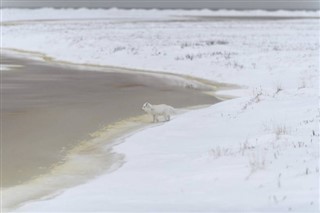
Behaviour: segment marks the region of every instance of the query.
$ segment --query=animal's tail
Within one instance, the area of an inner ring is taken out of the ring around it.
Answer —
[[[187,109],[177,108],[172,108],[174,107],[170,108],[170,113],[173,115],[181,114],[186,112],[191,111]]]
[[[184,108],[173,108],[174,114],[181,114],[192,111],[193,110],[204,108],[210,106],[208,105],[197,105],[199,106],[195,106]]]

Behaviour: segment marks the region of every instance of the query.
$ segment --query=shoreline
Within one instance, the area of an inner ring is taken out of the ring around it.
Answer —
[[[107,174],[115,171],[121,167],[125,162],[125,156],[120,153],[113,152],[113,147],[122,144],[125,140],[127,138],[137,133],[153,127],[162,125],[165,123],[152,123],[148,122],[150,119],[148,115],[140,115],[142,116],[131,117],[106,126],[95,132],[91,133],[93,137],[92,139],[81,142],[70,150],[63,160],[53,166],[50,173],[38,176],[36,179],[29,181],[22,185],[2,189],[3,212],[10,212],[15,209],[19,208],[27,203],[42,199],[49,199],[57,196],[67,189],[83,184],[98,177],[103,174]],[[77,167],[79,156],[93,167]],[[183,108],[185,110],[189,110],[200,109],[208,107],[207,105]],[[28,194],[20,194],[16,192],[28,191]],[[72,169],[70,173],[70,168]]]
[[[53,166],[50,173],[42,175],[35,179],[23,184],[2,190],[3,196],[3,206],[5,211],[11,210],[17,208],[26,203],[49,196],[55,196],[67,189],[86,182],[104,173],[108,173],[120,168],[123,163],[124,156],[120,154],[112,152],[112,147],[121,143],[127,137],[138,131],[142,131],[146,124],[140,123],[138,120],[146,116],[139,116],[127,119],[126,119],[107,126],[91,134],[93,138],[89,140],[80,142],[80,143],[71,149],[62,161]],[[85,160],[88,164],[96,166],[90,167],[72,167],[78,164],[77,159],[78,161],[79,156]],[[28,194],[17,194],[22,191],[28,191]]]
[[[176,86],[180,86],[188,88],[203,90],[209,90],[202,93],[207,94],[216,97],[222,101],[235,98],[235,96],[220,94],[216,93],[216,91],[232,90],[237,89],[244,89],[248,87],[246,86],[240,85],[215,81],[202,78],[185,74],[179,74],[171,72],[152,70],[148,71],[136,68],[120,66],[115,66],[99,64],[83,63],[78,63],[71,61],[62,60],[56,59],[52,56],[49,56],[45,53],[20,49],[12,48],[2,48],[1,50],[2,54],[13,55],[23,58],[27,57],[27,58],[41,61],[51,63],[54,65],[63,66],[77,69],[81,70],[85,70],[95,72],[111,72],[108,70],[111,70],[122,73],[135,74],[143,74],[154,77],[165,78],[171,80]]]
[[[93,138],[86,141],[82,141],[68,151],[68,153],[62,161],[53,166],[49,173],[39,176],[23,184],[12,187],[2,189],[4,200],[3,198],[4,203],[3,207],[8,210],[13,209],[29,201],[39,199],[47,196],[51,194],[57,194],[65,189],[85,182],[103,173],[114,171],[122,165],[124,156],[120,154],[112,152],[112,147],[122,142],[124,138],[128,137],[138,131],[142,131],[149,126],[155,126],[146,121],[146,115],[128,118],[111,124],[89,135]],[[87,163],[92,161],[90,165],[100,165],[92,168],[80,167],[76,166],[79,156]],[[22,191],[28,191],[28,194],[24,194],[17,196],[17,193]],[[74,181],[75,178],[71,178],[68,176],[75,177],[77,181]],[[202,81],[198,85],[203,86]],[[181,83],[183,84],[189,80],[186,80]],[[95,158],[89,158],[95,155]],[[161,74],[161,76],[165,76],[165,74]],[[70,172],[70,168],[72,168],[71,174]],[[132,70],[130,73],[133,74]],[[194,80],[192,83],[195,84]],[[47,187],[42,186],[47,185]]]

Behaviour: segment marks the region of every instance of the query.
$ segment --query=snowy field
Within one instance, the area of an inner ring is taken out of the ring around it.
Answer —
[[[261,11],[244,12],[230,11],[147,11],[99,10],[89,13],[84,10],[59,10],[45,9],[36,11],[3,9],[2,47],[44,53],[49,57],[64,61],[135,68],[152,71],[176,73],[198,77],[209,80],[239,85],[242,89],[218,91],[218,94],[236,97],[204,109],[197,110],[174,117],[172,121],[155,125],[129,137],[122,143],[114,148],[115,152],[124,154],[126,163],[116,171],[101,176],[87,183],[65,191],[52,199],[30,202],[16,211],[50,212],[91,211],[167,212],[190,211],[216,212],[221,211],[260,211],[275,212],[294,211],[298,212],[319,211],[319,18],[319,12],[291,12],[279,11],[274,13]],[[214,19],[209,16],[242,16],[275,16],[300,17],[295,19]],[[29,21],[38,19],[42,21]]]

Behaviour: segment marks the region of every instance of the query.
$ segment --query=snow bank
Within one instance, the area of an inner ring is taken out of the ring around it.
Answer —
[[[307,90],[300,90],[300,95],[293,98],[289,97],[283,92],[270,96],[264,93],[252,99],[242,98],[220,103],[206,109],[190,112],[167,123],[138,133],[127,139],[126,142],[116,147],[115,151],[126,156],[126,164],[114,173],[104,175],[91,182],[67,191],[54,199],[32,203],[23,207],[21,211],[29,211],[46,212],[51,210],[68,212],[80,210],[85,211],[133,211],[140,212],[169,211],[173,212],[186,211],[207,211],[211,212],[222,211],[314,211],[318,209],[319,187],[319,168],[318,164],[319,152],[319,132],[318,125],[319,113],[314,107],[317,103],[317,98]]]

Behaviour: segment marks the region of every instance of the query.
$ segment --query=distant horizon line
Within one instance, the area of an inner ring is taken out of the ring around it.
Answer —
[[[255,11],[259,10],[264,11],[320,11],[320,9],[270,9],[250,8],[246,9],[240,8],[235,9],[227,8],[169,8],[171,7],[163,8],[139,8],[134,7],[130,8],[126,7],[67,7],[55,6],[51,7],[43,6],[38,7],[36,6],[29,7],[21,6],[0,6],[0,9],[104,9],[108,10],[111,9],[132,10],[183,10],[206,10],[217,11],[221,10],[236,11]]]

